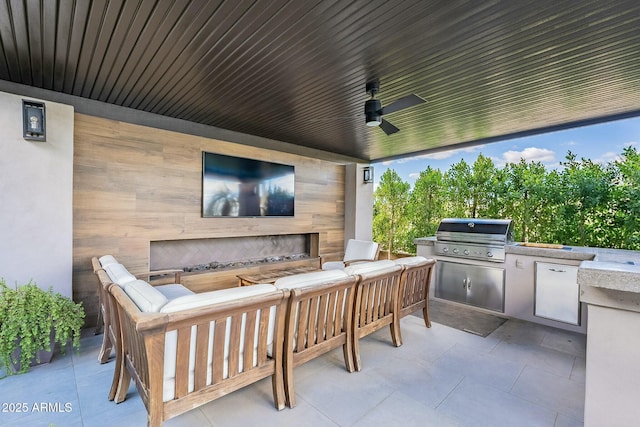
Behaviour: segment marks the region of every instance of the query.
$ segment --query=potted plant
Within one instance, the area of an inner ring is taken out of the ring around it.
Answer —
[[[70,340],[74,348],[78,350],[80,342],[80,332],[84,322],[84,311],[82,305],[58,293],[54,293],[52,287],[45,291],[31,281],[24,285],[13,288],[7,286],[5,280],[0,277],[0,367],[5,366],[7,374],[26,372],[34,364],[41,363],[40,351],[52,352],[58,343],[63,351]]]

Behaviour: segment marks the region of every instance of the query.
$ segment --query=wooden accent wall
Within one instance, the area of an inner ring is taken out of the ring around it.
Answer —
[[[90,257],[112,254],[134,274],[148,271],[150,240],[182,239],[319,232],[320,255],[342,256],[344,241],[344,194],[345,166],[335,163],[279,152],[84,115],[76,113],[74,138],[73,247],[73,292],[75,301],[83,301],[87,315],[86,325],[95,325],[98,307],[95,278],[91,268]],[[202,151],[245,157],[294,165],[296,174],[295,189],[295,218],[201,218]]]

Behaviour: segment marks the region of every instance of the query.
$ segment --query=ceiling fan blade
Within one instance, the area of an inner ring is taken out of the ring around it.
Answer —
[[[391,135],[400,131],[401,130],[389,122],[381,118],[381,122],[379,126],[387,135]]]
[[[426,102],[423,98],[415,94],[411,94],[397,100],[386,106],[382,108],[381,114],[383,115],[391,113],[407,108]]]

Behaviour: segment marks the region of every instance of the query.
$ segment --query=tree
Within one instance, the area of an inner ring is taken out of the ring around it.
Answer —
[[[468,164],[462,159],[451,167],[444,175],[445,196],[446,200],[445,209],[446,216],[455,217],[464,217],[469,216],[468,212],[470,208],[472,197],[469,184],[472,178],[471,170]]]
[[[622,229],[620,247],[627,249],[636,249],[640,248],[640,154],[634,147],[630,146],[624,149],[620,160],[615,162],[615,166],[618,172],[617,186],[613,198],[616,205],[617,223]]]
[[[500,190],[505,208],[503,216],[513,219],[517,226],[514,231],[516,239],[525,242],[536,235],[536,231],[541,227],[548,226],[549,204],[545,187],[546,170],[541,162],[531,162],[527,163],[523,158],[517,163],[508,163],[503,170],[505,174],[504,181],[504,188]]]
[[[443,216],[445,203],[443,181],[443,175],[439,169],[432,169],[429,165],[426,170],[421,172],[410,194],[407,209],[407,214],[409,222],[408,245],[411,249],[411,253],[415,251],[415,246],[413,242],[415,238],[434,235],[437,229],[439,223]]]
[[[557,224],[557,231],[563,234],[563,242],[588,246],[598,246],[604,244],[601,233],[594,233],[599,228],[598,213],[607,209],[611,193],[612,178],[611,173],[600,165],[587,159],[576,160],[576,155],[569,151],[566,157],[567,161],[561,163],[565,168],[561,175],[562,194],[564,201],[558,218],[561,222]]]
[[[395,251],[403,249],[408,249],[406,236],[407,234],[408,218],[405,211],[409,197],[409,193],[410,185],[402,180],[398,174],[392,169],[388,169],[381,177],[380,182],[374,193],[374,207],[373,234],[374,240],[378,242],[382,249],[388,250],[389,256]]]
[[[495,200],[496,176],[496,170],[493,161],[488,157],[479,154],[473,165],[471,177],[469,184],[470,196],[470,209],[469,216],[473,218],[485,217],[489,216],[488,213],[491,209],[491,202]]]

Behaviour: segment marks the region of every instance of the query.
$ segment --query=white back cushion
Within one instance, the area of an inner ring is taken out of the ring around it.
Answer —
[[[113,283],[117,284],[122,287],[128,283],[136,280],[136,277],[131,274],[122,264],[117,263],[115,264],[110,264],[104,267],[103,267],[105,271]]]
[[[143,280],[135,280],[124,285],[124,290],[130,298],[131,298],[141,311],[146,312],[158,312],[162,307],[168,303],[168,299],[160,292]]]
[[[100,263],[103,268],[111,264],[116,264],[119,262],[111,255],[105,255],[101,257],[100,256],[99,261]]]
[[[378,244],[374,242],[370,241],[365,241],[352,239],[348,239],[347,246],[345,252],[344,261],[359,260],[374,260],[377,253],[378,248]]]
[[[344,272],[350,275],[364,274],[381,271],[389,268],[396,267],[396,263],[391,260],[382,260],[368,263],[358,264],[350,266],[345,268]]]
[[[330,270],[328,271],[320,271],[287,276],[279,279],[275,282],[274,286],[279,289],[292,289],[329,282],[343,279],[349,277],[343,270]]]

